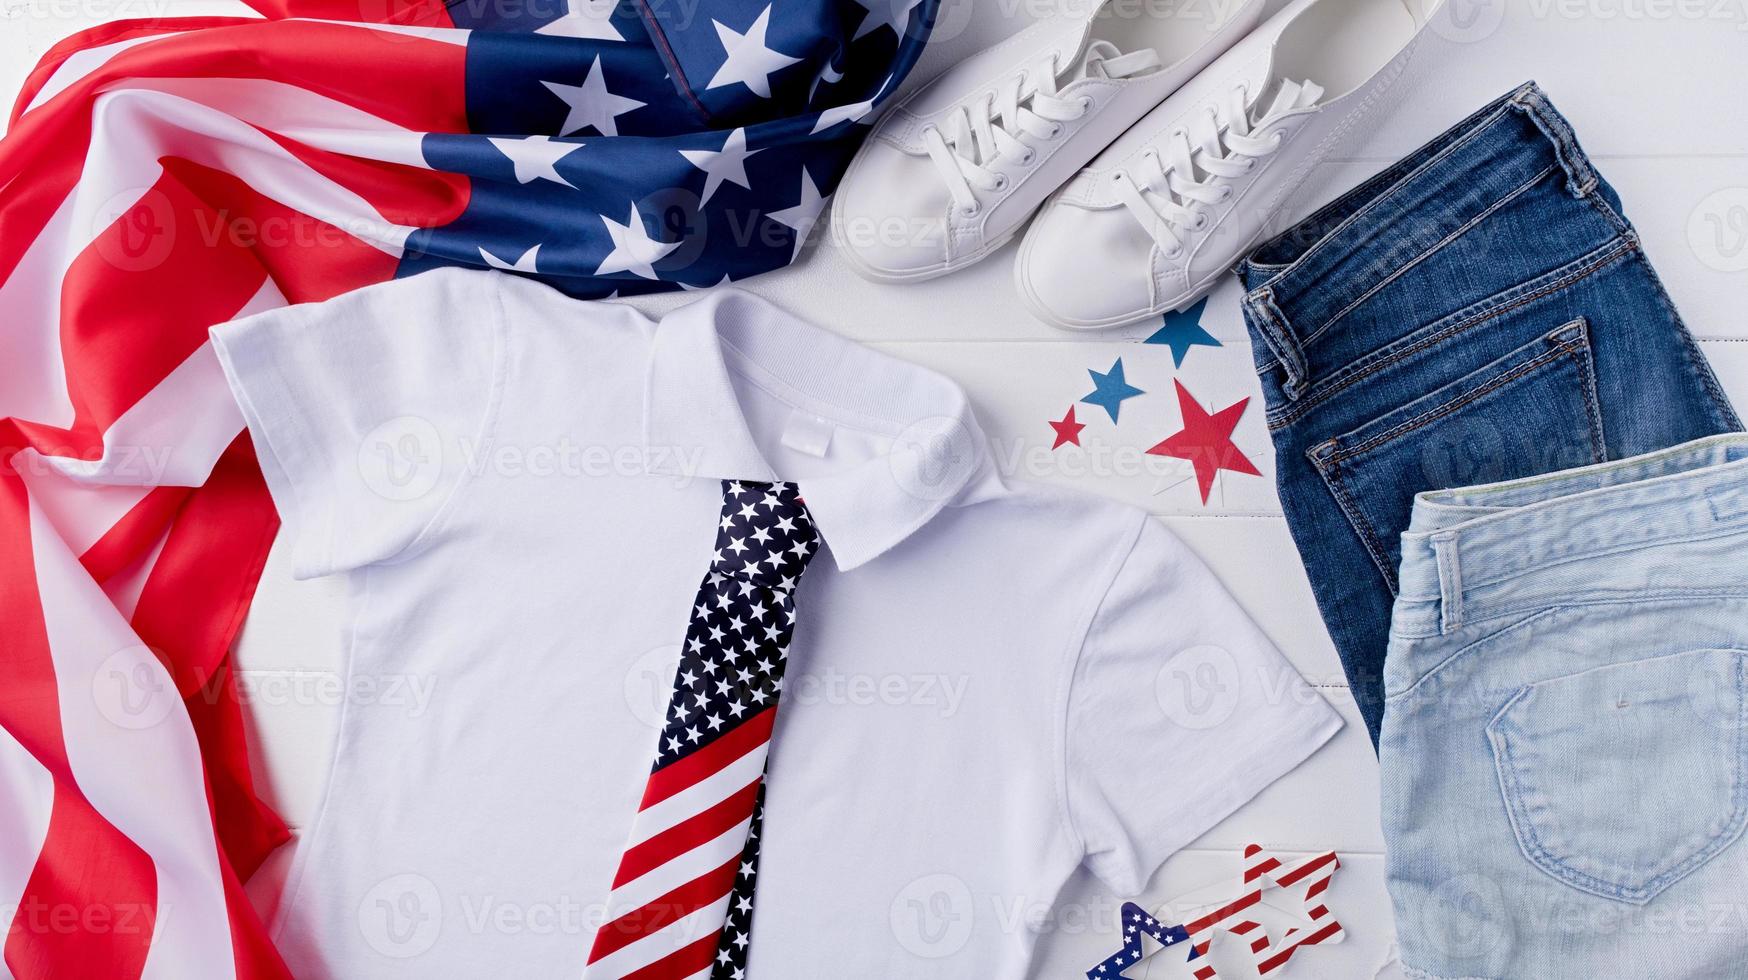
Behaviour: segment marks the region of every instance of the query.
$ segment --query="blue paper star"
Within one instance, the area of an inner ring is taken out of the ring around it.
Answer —
[[[1180,368],[1190,348],[1197,346],[1222,347],[1222,343],[1206,331],[1200,324],[1209,299],[1205,298],[1184,311],[1166,314],[1161,328],[1144,341],[1148,344],[1169,345],[1173,354],[1175,366]]]
[[[1082,402],[1103,407],[1113,422],[1117,422],[1122,402],[1146,392],[1127,383],[1125,378],[1123,362],[1119,357],[1110,371],[1106,373],[1088,370],[1095,384],[1095,390],[1083,398]]]

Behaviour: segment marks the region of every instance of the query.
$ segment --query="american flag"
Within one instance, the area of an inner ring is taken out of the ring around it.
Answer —
[[[1258,977],[1274,976],[1302,947],[1341,942],[1346,933],[1323,900],[1340,861],[1334,851],[1308,858],[1289,867],[1259,845],[1251,844],[1244,851],[1243,884],[1235,896],[1206,906],[1197,899],[1181,899],[1171,905],[1191,904],[1194,910],[1182,924],[1170,924],[1133,903],[1125,903],[1120,910],[1123,944],[1119,950],[1085,973],[1089,980],[1117,980],[1131,975],[1125,972],[1150,955],[1145,940],[1152,939],[1158,949],[1187,946],[1195,980],[1217,980],[1218,975],[1209,957],[1216,934],[1223,933],[1239,938],[1252,957]],[[1275,890],[1284,891],[1303,911],[1303,915],[1285,914],[1267,901]]]
[[[27,81],[0,147],[0,662],[0,909],[7,917],[0,978],[255,978],[287,975],[240,887],[288,832],[254,791],[229,652],[278,524],[207,336],[210,325],[290,302],[306,302],[439,265],[474,265],[539,277],[583,298],[706,286],[776,268],[794,260],[877,106],[912,68],[934,19],[936,0],[620,0],[254,0],[261,15],[121,22],[85,32],[52,49]]]

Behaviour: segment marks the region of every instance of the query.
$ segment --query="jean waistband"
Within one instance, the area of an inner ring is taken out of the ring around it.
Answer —
[[[1495,607],[1537,590],[1491,588],[1537,571],[1572,562],[1664,544],[1748,530],[1748,434],[1732,432],[1634,458],[1506,483],[1423,493],[1416,497],[1409,531],[1403,535],[1400,586],[1392,630],[1402,636],[1433,636],[1503,611]]]
[[[1258,372],[1284,367],[1287,394],[1294,398],[1307,381],[1306,346],[1383,286],[1485,216],[1518,188],[1559,167],[1570,195],[1579,200],[1593,192],[1601,180],[1578,143],[1570,123],[1554,108],[1539,85],[1529,82],[1482,109],[1431,142],[1248,256],[1238,270],[1248,294],[1245,300],[1247,318],[1265,342],[1254,345]]]

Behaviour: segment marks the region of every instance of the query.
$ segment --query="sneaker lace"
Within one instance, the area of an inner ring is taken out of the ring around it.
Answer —
[[[1194,141],[1185,129],[1169,134],[1162,147],[1149,147],[1141,156],[1137,171],[1119,170],[1114,176],[1119,200],[1143,226],[1168,258],[1182,256],[1190,232],[1204,230],[1211,219],[1208,208],[1231,199],[1234,187],[1221,181],[1239,178],[1253,171],[1259,161],[1279,151],[1284,143],[1284,130],[1261,135],[1288,113],[1315,101],[1323,91],[1312,83],[1301,86],[1288,82],[1266,111],[1260,100],[1253,111],[1245,86],[1234,86],[1228,93],[1224,114],[1214,106],[1208,109],[1209,123]]]
[[[991,168],[1004,157],[1015,157],[1021,166],[1029,166],[1036,160],[1037,148],[1023,138],[1047,142],[1062,136],[1063,124],[1082,118],[1095,104],[1090,97],[1064,98],[1059,93],[1060,65],[1056,55],[1005,80],[994,92],[955,107],[942,126],[929,127],[923,134],[925,147],[959,211],[974,216],[981,207],[978,193],[1005,190],[1009,177]],[[1157,56],[1149,49],[1124,56],[1110,43],[1099,40],[1090,45],[1083,61],[1089,74],[1095,71],[1108,78],[1126,77],[1157,66]]]

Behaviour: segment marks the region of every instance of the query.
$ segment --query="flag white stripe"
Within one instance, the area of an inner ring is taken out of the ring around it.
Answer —
[[[0,837],[0,914],[0,937],[4,937],[20,905],[47,835],[54,796],[53,777],[7,729],[0,725],[0,785],[6,788],[0,795],[0,825],[7,829]],[[0,956],[0,980],[11,980],[12,975]]]
[[[213,823],[198,742],[170,675],[154,654],[144,646],[62,542],[33,499],[30,508],[32,548],[47,637],[58,690],[60,719],[72,776],[98,814],[148,854],[156,871],[154,931],[140,980],[227,980],[236,976],[230,924]]]
[[[768,740],[709,777],[640,812],[636,817],[627,849],[644,841],[740,791],[763,774],[769,746]]]
[[[298,86],[274,80],[254,78],[201,77],[197,78],[134,78],[108,91],[134,90],[158,92],[201,104],[286,138],[315,147],[365,159],[380,160],[429,169],[422,152],[424,134],[406,128],[344,102]]]
[[[25,111],[29,113],[101,67],[118,54],[139,45],[164,38],[179,35],[175,33],[140,36],[80,50],[65,59],[44,83]]]
[[[749,818],[727,832],[676,857],[612,891],[608,898],[606,914],[608,922],[649,904],[670,891],[738,857],[744,851],[751,822]]]

